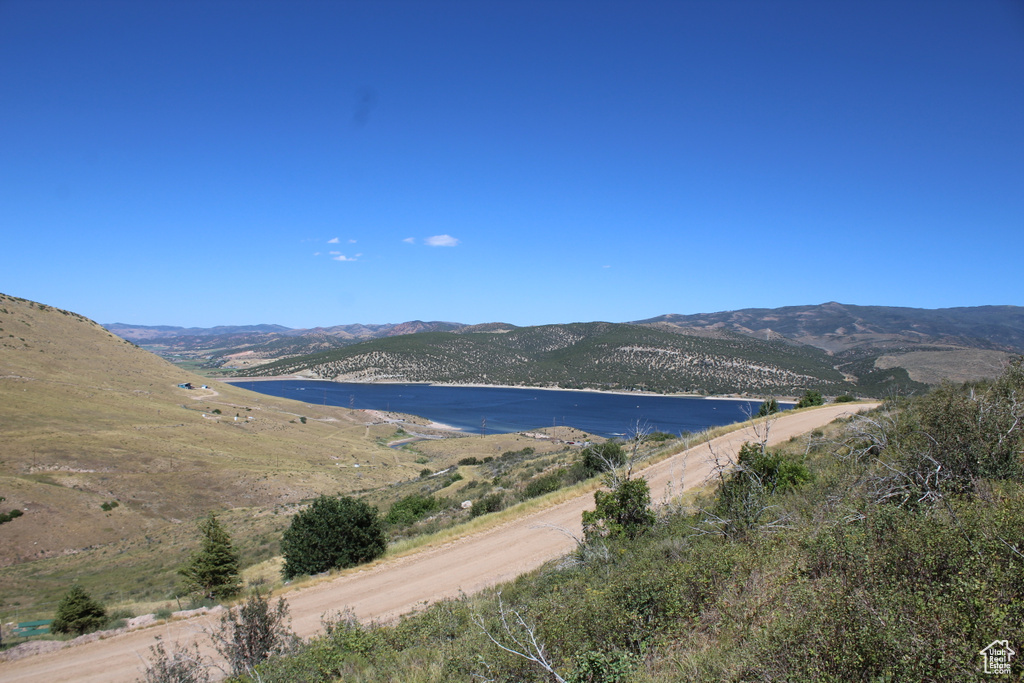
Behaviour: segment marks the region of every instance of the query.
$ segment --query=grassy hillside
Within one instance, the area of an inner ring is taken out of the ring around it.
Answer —
[[[252,561],[270,556],[277,538],[269,532],[287,518],[274,516],[315,495],[360,490],[416,478],[421,468],[413,451],[388,449],[383,445],[398,429],[390,424],[367,425],[367,414],[263,396],[225,384],[211,383],[209,389],[182,390],[177,384],[190,381],[196,388],[207,382],[117,337],[80,315],[0,294],[0,494],[3,513],[16,508],[24,515],[0,527],[0,609],[30,609],[32,601],[63,592],[70,578],[81,577],[126,593],[161,589],[161,598],[173,585],[175,564],[189,553],[195,533],[192,521],[212,510],[226,511],[226,521]]]
[[[536,682],[663,683],[683,681],[987,681],[980,652],[998,639],[1017,649],[1024,640],[1024,406],[1024,366],[1016,364],[996,383],[967,387],[947,385],[923,398],[888,404],[873,413],[832,425],[767,456],[759,450],[703,493],[663,505],[654,528],[638,537],[593,537],[574,554],[485,594],[439,603],[394,625],[364,626],[343,619],[291,656],[261,665],[258,679],[264,683],[292,681],[405,681],[421,683],[486,680]],[[1012,678],[1019,678],[1021,662],[1013,660]]]
[[[835,395],[854,389],[833,366],[834,361],[822,350],[780,341],[767,342],[736,335],[720,338],[682,335],[641,326],[605,323],[579,323],[513,329],[499,333],[428,333],[375,340],[329,352],[279,361],[245,371],[249,375],[301,374],[344,381],[422,381],[655,391],[659,392],[797,394],[810,387]]]

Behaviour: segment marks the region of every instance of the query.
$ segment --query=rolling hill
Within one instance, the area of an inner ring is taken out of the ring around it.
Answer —
[[[709,394],[722,393],[793,394],[812,388],[837,395],[853,389],[824,350],[782,341],[763,341],[732,333],[719,334],[716,338],[680,334],[636,325],[605,323],[579,323],[521,328],[499,332],[426,333],[375,340],[324,353],[278,361],[250,369],[246,374],[255,376],[293,374],[344,381],[425,381],[469,384],[473,383]],[[896,368],[887,372],[892,382],[909,383],[909,379]]]
[[[989,306],[936,309],[849,305],[832,302],[826,304],[687,315],[669,314],[627,324],[706,340],[782,342],[819,349],[833,356],[828,365],[842,374],[853,390],[868,395],[881,395],[896,387],[916,389],[945,380],[962,381],[997,376],[1012,355],[1024,352],[1024,307]],[[106,326],[114,333],[166,357],[194,360],[210,373],[248,370],[274,361],[334,351],[367,341],[433,332],[473,335],[480,333],[508,334],[525,329],[502,323],[466,325],[460,323],[411,321],[406,323],[381,325],[342,325],[295,330],[274,325],[198,328],[152,327],[115,324]],[[500,374],[506,383],[594,387],[609,386],[645,386],[654,390],[754,392],[777,389],[788,382],[743,385],[733,371],[711,382],[705,377],[672,369],[658,381],[668,363],[661,362],[678,351],[672,343],[645,366],[635,354],[617,367],[610,382],[574,376],[578,369],[571,363],[560,372],[544,371],[542,378],[509,371],[517,360],[501,357],[501,344],[493,344],[492,357],[504,369]],[[460,371],[451,356],[438,365],[437,359],[412,359],[413,347],[384,345],[381,352],[392,355],[380,373],[345,360],[346,374],[369,381],[389,373],[429,381],[466,381],[455,376],[474,377],[485,383],[498,383],[497,379],[480,380],[481,370],[469,362]],[[713,342],[692,340],[682,345],[715,354]],[[333,370],[308,366],[306,372],[334,377]],[[824,388],[835,380],[829,375],[815,375]],[[615,366],[615,358],[604,359],[604,369]],[[763,348],[769,358],[776,353],[771,347]],[[274,367],[301,367],[303,362]],[[347,351],[335,357],[351,359]],[[727,343],[720,352],[732,353]],[[438,374],[426,373],[427,368],[439,370]]]
[[[1024,352],[1024,306],[988,306],[935,309],[850,305],[830,302],[820,305],[787,307],[772,309],[744,309],[735,311],[692,315],[666,315],[639,321],[635,323],[687,332],[725,330],[762,338],[784,338],[836,352],[862,347],[898,347],[908,345],[935,345],[984,349],[1019,353]]]
[[[174,585],[174,567],[194,546],[195,529],[191,521],[213,510],[222,511],[248,562],[268,556],[287,517],[277,513],[315,495],[364,489],[416,477],[420,467],[409,453],[386,448],[378,441],[394,434],[393,425],[366,426],[366,414],[268,397],[224,384],[207,382],[116,336],[79,314],[0,294],[0,488],[1,510],[20,509],[24,515],[0,526],[0,604],[9,613],[7,600],[20,599],[22,610],[31,607],[24,596],[61,593],[73,577],[126,591],[150,585]],[[196,389],[182,389],[177,385],[190,382]]]

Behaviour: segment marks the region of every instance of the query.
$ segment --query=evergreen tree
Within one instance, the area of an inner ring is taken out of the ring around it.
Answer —
[[[104,607],[89,596],[81,586],[75,584],[64,596],[58,604],[55,618],[50,627],[52,632],[80,635],[97,630],[108,621]]]
[[[759,417],[763,417],[774,414],[779,412],[779,405],[777,399],[772,397],[761,404],[760,408],[757,415]]]
[[[795,408],[802,408],[806,407],[819,406],[825,404],[821,393],[816,390],[807,390],[803,396],[799,400]]]
[[[209,516],[197,524],[203,536],[202,547],[191,558],[187,565],[178,570],[184,578],[185,591],[199,593],[204,597],[217,600],[230,597],[238,592],[241,587],[239,572],[239,558],[231,543],[230,537],[220,523],[215,514],[211,512]]]

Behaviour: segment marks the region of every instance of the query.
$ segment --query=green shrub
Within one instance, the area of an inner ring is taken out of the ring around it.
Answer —
[[[471,509],[471,517],[476,517],[485,514],[499,511],[504,508],[504,497],[502,493],[494,493],[483,497],[473,502]]]
[[[624,464],[626,460],[626,455],[620,442],[610,439],[602,444],[589,446],[581,451],[578,461],[587,478],[591,477]]]
[[[598,490],[594,494],[595,510],[583,512],[582,517],[584,533],[588,540],[606,536],[625,536],[629,538],[635,538],[653,527],[656,520],[654,513],[650,508],[651,501],[649,487],[645,479],[639,477],[616,482],[611,491]]]
[[[589,650],[574,657],[572,671],[566,679],[567,683],[626,683],[636,666],[636,658],[628,652],[619,651],[611,652],[604,652]]]
[[[24,514],[21,509],[12,509],[9,513],[5,514],[0,514],[0,524],[12,521],[16,519]]]
[[[395,526],[408,526],[428,515],[439,510],[443,507],[443,503],[434,497],[417,494],[412,494],[397,501],[392,505],[384,519],[389,524]]]
[[[387,545],[383,524],[376,509],[363,501],[348,497],[319,496],[310,507],[294,515],[290,526],[284,533],[281,544],[285,562],[282,572],[286,580],[302,574],[311,575],[337,568],[345,568],[373,560],[385,552]]]
[[[563,486],[563,479],[566,473],[564,469],[561,469],[540,477],[535,478],[529,481],[525,487],[523,495],[524,499],[534,498],[557,490]]]

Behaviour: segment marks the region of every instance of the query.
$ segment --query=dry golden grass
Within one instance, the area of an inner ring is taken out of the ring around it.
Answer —
[[[969,348],[948,348],[916,351],[879,357],[874,365],[881,369],[904,367],[912,380],[929,384],[938,384],[945,380],[959,383],[984,379],[993,379],[1003,373],[1012,355],[1007,352]]]
[[[0,527],[0,610],[27,608],[34,600],[46,601],[66,590],[68,580],[82,577],[117,585],[119,593],[134,593],[173,583],[173,570],[196,545],[196,533],[192,521],[212,510],[224,512],[239,545],[248,548],[253,561],[269,551],[262,539],[278,527],[297,503],[323,493],[357,492],[416,477],[421,468],[414,452],[386,448],[397,427],[385,424],[368,426],[366,413],[269,397],[193,375],[113,335],[84,317],[0,294],[0,483],[1,509],[21,508],[25,515]],[[182,382],[210,385],[210,390],[177,388]],[[106,512],[100,506],[115,500],[119,506]]]

